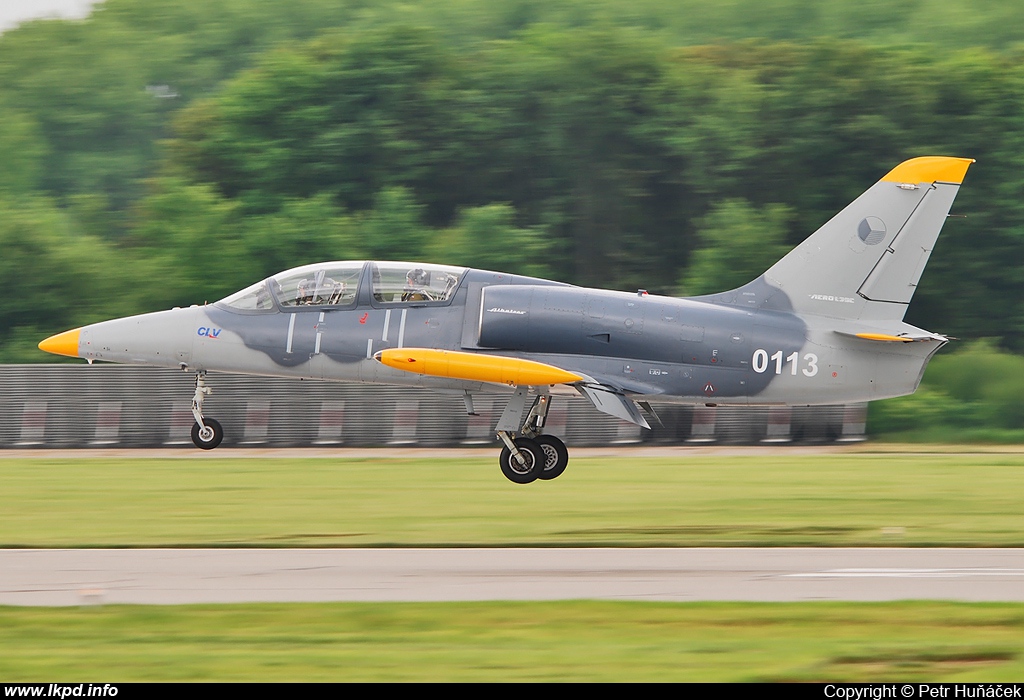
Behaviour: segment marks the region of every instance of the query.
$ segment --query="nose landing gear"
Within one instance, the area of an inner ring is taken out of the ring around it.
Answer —
[[[224,436],[223,428],[219,422],[211,418],[204,418],[202,410],[205,397],[212,393],[212,389],[205,384],[205,370],[196,373],[195,391],[192,403],[192,412],[196,422],[191,429],[191,438],[194,444],[201,449],[212,450],[221,444]]]

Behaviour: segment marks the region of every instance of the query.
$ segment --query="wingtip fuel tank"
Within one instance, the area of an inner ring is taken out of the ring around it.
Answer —
[[[513,357],[423,348],[401,348],[378,351],[373,357],[383,364],[403,371],[430,376],[517,386],[530,386],[564,384],[582,381],[584,377],[548,364]]]

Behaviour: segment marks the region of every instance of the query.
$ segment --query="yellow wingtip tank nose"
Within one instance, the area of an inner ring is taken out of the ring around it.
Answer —
[[[71,357],[79,357],[79,343],[80,329],[73,329],[47,338],[38,344],[39,349],[52,354],[61,355]]]

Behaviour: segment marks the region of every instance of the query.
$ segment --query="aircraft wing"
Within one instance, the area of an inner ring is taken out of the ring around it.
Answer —
[[[638,405],[620,389],[583,374],[573,372],[551,365],[525,359],[484,353],[469,353],[460,351],[405,347],[388,349],[377,352],[374,356],[381,363],[399,370],[426,375],[520,386],[566,384],[575,387],[597,410],[648,429],[650,428]]]

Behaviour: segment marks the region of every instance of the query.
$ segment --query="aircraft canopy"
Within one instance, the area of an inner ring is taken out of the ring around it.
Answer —
[[[421,263],[342,261],[313,264],[285,271],[224,298],[220,303],[236,310],[254,312],[307,307],[347,307],[356,305],[364,269],[370,267],[370,294],[375,305],[442,303],[449,302],[466,270],[462,268]]]

